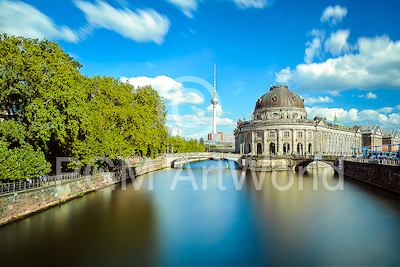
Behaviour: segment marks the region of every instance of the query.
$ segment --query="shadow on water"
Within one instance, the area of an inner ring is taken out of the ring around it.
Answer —
[[[61,205],[30,216],[25,219],[0,227],[0,251],[2,266],[39,266],[48,265],[65,266],[124,265],[128,262],[134,262],[137,266],[155,265],[158,258],[148,251],[157,251],[157,221],[154,210],[154,203],[145,191],[136,191],[132,190],[122,191],[117,184],[115,192],[109,187],[103,190],[94,192]]]

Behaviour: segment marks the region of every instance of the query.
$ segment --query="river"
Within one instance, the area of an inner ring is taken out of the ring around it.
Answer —
[[[251,173],[247,173],[240,191],[233,179],[240,179],[241,171],[236,169],[233,162],[229,162],[229,170],[225,170],[225,161],[205,161],[190,164],[190,169],[168,169],[142,176],[141,189],[135,189],[131,182],[127,183],[126,190],[120,185],[103,189],[75,199],[56,207],[40,212],[21,220],[0,227],[0,261],[2,266],[37,266],[42,265],[67,266],[206,266],[327,265],[398,265],[400,261],[400,196],[355,180],[345,179],[343,190],[330,191],[323,184],[323,174],[330,186],[338,185],[339,180],[330,168],[325,175],[323,169],[308,171],[303,179],[282,170],[276,174],[266,173],[260,191],[255,186],[261,179],[259,172],[253,181]]]

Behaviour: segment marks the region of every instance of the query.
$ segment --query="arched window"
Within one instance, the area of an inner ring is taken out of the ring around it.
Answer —
[[[257,152],[258,156],[260,154],[262,154],[262,146],[259,142],[257,145]]]
[[[303,155],[303,144],[302,143],[298,143],[297,148],[297,154],[299,155]]]
[[[287,142],[283,144],[283,153],[286,155],[290,154],[290,147],[289,142],[288,144]]]
[[[270,153],[271,154],[276,154],[276,150],[275,143],[271,142],[270,145],[270,149],[269,147]]]

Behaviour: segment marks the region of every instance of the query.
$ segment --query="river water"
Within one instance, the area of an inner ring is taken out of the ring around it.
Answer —
[[[225,170],[225,162],[217,161],[191,163],[191,169],[168,169],[142,176],[141,189],[135,189],[130,181],[125,188],[118,185],[100,190],[4,226],[0,228],[0,266],[37,266],[41,265],[64,266],[228,266],[305,265],[400,265],[400,199],[399,195],[350,179],[345,179],[343,190],[330,191],[322,184],[324,175],[329,185],[334,186],[340,181],[329,168],[325,174],[322,169],[310,171],[303,178],[303,189],[299,190],[301,180],[295,173],[294,178],[287,172],[281,171],[276,174],[266,173],[262,187],[257,190],[255,185],[261,180],[259,172],[253,181],[251,173],[247,174],[239,191],[233,179],[239,179],[242,171],[234,169],[234,162],[229,163],[229,170]],[[292,180],[294,185],[285,188]]]

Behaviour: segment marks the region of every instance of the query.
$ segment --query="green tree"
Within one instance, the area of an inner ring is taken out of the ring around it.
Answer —
[[[193,140],[187,141],[185,141],[185,139],[181,137],[169,137],[168,136],[167,141],[169,144],[173,144],[175,153],[197,152],[204,152],[205,150],[204,146],[197,144],[197,142]]]
[[[44,153],[39,149],[35,150],[30,144],[26,143],[25,139],[26,139],[25,132],[21,125],[13,121],[1,121],[0,126],[0,180],[10,181],[11,180],[27,179],[35,177],[39,175],[43,175],[49,172],[52,166],[46,161]]]
[[[3,130],[0,135],[1,145],[0,156],[13,164],[4,166],[15,166],[15,172],[7,172],[4,168],[4,177],[10,176],[24,178],[32,176],[31,172],[39,175],[49,171],[47,161],[55,165],[55,158],[59,156],[80,158],[83,164],[98,156],[104,156],[114,159],[137,155],[153,157],[165,150],[167,131],[165,126],[166,114],[163,100],[156,91],[149,86],[136,88],[115,78],[102,76],[86,77],[79,72],[82,65],[64,52],[58,44],[50,41],[10,36],[2,33],[0,40],[0,120],[4,129],[8,128],[14,137]],[[31,165],[30,171],[25,169]]]
[[[77,140],[82,113],[84,106],[82,90],[84,80],[79,71],[81,65],[62,50],[58,44],[47,40],[30,39],[2,34],[0,38],[0,107],[2,119],[14,121],[24,129],[27,142],[36,150],[41,149],[45,154],[47,159],[53,161],[56,156],[61,156],[70,154],[71,145]]]
[[[105,156],[112,159],[128,157],[133,155],[148,156],[154,157],[165,149],[165,141],[167,134],[165,126],[165,118],[166,114],[164,104],[161,98],[155,90],[148,86],[136,89],[131,85],[127,83],[123,83],[118,79],[111,77],[104,77],[96,76],[92,78],[87,78],[87,115],[82,126],[82,134],[74,144],[74,155],[86,163],[91,159],[97,156]]]

